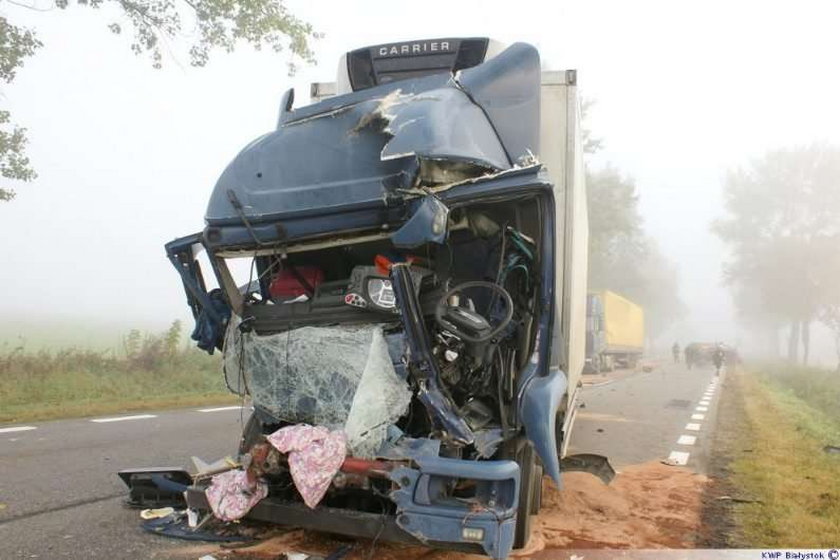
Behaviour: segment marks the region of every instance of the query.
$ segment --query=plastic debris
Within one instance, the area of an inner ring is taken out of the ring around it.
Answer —
[[[243,536],[224,530],[212,532],[207,530],[199,530],[190,528],[187,523],[186,517],[183,512],[177,512],[169,516],[146,521],[141,524],[142,529],[147,532],[163,536],[185,540],[194,541],[217,542],[248,542],[253,540],[252,538]]]
[[[155,519],[166,517],[174,513],[175,512],[174,508],[170,507],[163,507],[165,508],[150,509],[146,509],[142,510],[140,514],[141,518],[146,520]]]

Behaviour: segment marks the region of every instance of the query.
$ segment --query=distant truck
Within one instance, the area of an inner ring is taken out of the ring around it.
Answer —
[[[634,368],[643,352],[644,340],[644,311],[642,307],[614,292],[609,291],[593,292],[588,295],[587,306],[586,361],[585,373],[598,373],[602,371],[611,371],[617,367]]]

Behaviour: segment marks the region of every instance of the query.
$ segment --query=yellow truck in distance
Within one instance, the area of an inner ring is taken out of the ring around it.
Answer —
[[[634,368],[643,352],[644,344],[644,311],[642,307],[614,292],[609,291],[589,292],[587,301],[586,372],[593,373],[612,370],[618,367]]]

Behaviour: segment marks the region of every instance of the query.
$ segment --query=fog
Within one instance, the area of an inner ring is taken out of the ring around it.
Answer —
[[[548,69],[577,68],[583,95],[596,101],[588,124],[605,145],[592,165],[610,162],[637,181],[646,229],[680,270],[680,293],[690,312],[669,334],[678,339],[742,341],[728,290],[720,280],[725,248],[708,227],[722,212],[722,178],[726,170],[774,147],[821,141],[840,143],[840,80],[836,68],[838,6],[828,2],[603,2],[572,2],[419,2],[398,7],[392,2],[287,2],[292,11],[326,35],[314,45],[319,65],[302,68],[293,79],[286,75],[286,55],[241,49],[232,54],[217,53],[205,69],[193,69],[175,44],[161,71],[152,69],[150,59],[130,53],[129,38],[111,35],[109,9],[36,12],[5,4],[4,11],[18,23],[34,26],[45,45],[4,89],[3,103],[16,123],[28,129],[30,158],[40,177],[30,184],[16,185],[17,199],[0,205],[0,245],[3,251],[0,279],[0,314],[22,331],[57,321],[157,327],[188,315],[178,278],[163,254],[164,242],[201,229],[207,199],[220,171],[247,142],[275,127],[281,92],[295,86],[299,105],[305,103],[310,81],[333,81],[340,53],[369,44],[425,37],[488,36],[505,42],[524,41],[538,46]],[[817,336],[828,362],[833,351]]]

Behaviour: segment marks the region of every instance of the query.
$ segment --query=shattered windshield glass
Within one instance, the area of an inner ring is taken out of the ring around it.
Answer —
[[[355,456],[372,457],[385,436],[387,428],[407,410],[411,397],[411,392],[407,383],[397,375],[381,325],[304,327],[273,335],[260,335],[253,332],[241,333],[238,326],[241,321],[237,318],[229,324],[225,346],[225,373],[227,382],[232,391],[251,396],[255,404],[284,421],[324,426],[333,429],[343,428],[347,435],[349,446]]]

